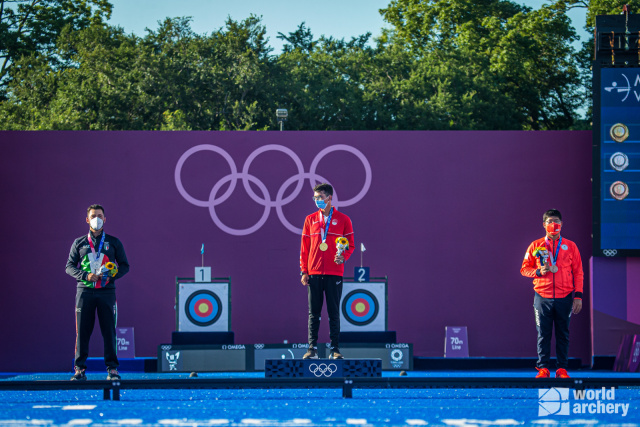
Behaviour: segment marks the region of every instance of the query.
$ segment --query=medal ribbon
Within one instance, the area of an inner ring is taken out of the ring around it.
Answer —
[[[92,241],[91,234],[92,233],[88,233],[88,237],[89,243],[92,253],[94,257],[94,261],[97,262],[99,258],[104,242],[105,238],[105,234],[103,231],[101,240],[98,249],[98,251],[96,252]],[[100,279],[104,281],[106,274]]]
[[[326,226],[325,224],[324,230],[324,234],[321,234],[322,239],[322,243],[325,243],[328,233],[329,225],[331,221],[333,210],[333,206],[330,211],[330,213],[327,219]],[[321,211],[321,213],[320,213],[324,221],[324,216]]]
[[[562,240],[562,237],[560,236],[556,250],[555,255],[553,255],[553,251],[552,250],[549,246],[549,242],[548,237],[545,237],[545,245],[549,251],[550,256],[549,256],[552,266],[556,264]]]

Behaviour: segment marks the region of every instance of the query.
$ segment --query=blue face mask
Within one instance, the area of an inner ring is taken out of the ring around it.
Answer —
[[[326,208],[326,202],[323,200],[316,200],[315,202],[316,206],[320,209],[322,209]]]

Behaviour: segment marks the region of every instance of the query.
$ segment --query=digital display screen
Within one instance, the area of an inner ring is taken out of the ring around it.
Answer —
[[[413,359],[412,344],[399,343],[387,344],[351,344],[343,343],[341,346],[341,352],[345,358],[382,359],[382,370],[413,370]]]
[[[265,371],[265,360],[270,359],[301,359],[306,352],[309,344],[254,344],[254,370],[259,371]]]
[[[234,345],[226,346],[222,345],[212,346],[184,346],[160,345],[158,353],[158,372],[188,372],[241,372],[246,371],[246,364],[247,352],[244,345]]]
[[[607,256],[640,256],[640,68],[601,68],[599,78],[600,92],[594,103],[595,112],[601,112],[594,122],[594,158],[594,198],[594,255]]]

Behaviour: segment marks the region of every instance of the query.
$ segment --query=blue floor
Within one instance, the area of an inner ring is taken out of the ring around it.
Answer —
[[[562,425],[631,426],[640,425],[640,388],[624,389],[620,388],[603,400],[576,400],[572,390],[567,400],[549,391],[541,401],[539,389],[488,389],[372,390],[353,389],[353,399],[342,399],[340,389],[318,390],[277,389],[271,390],[121,390],[121,401],[102,401],[102,391],[60,391],[32,392],[10,391],[0,392],[0,426],[44,425],[141,426],[282,426],[451,425],[455,426],[520,425]],[[531,377],[534,373],[527,371],[456,372],[409,372],[409,377]],[[50,380],[68,379],[72,373],[56,374],[30,374],[0,375],[0,381],[45,379]],[[640,375],[585,370],[571,372],[574,378],[625,377]],[[186,378],[187,374],[123,374],[123,379]],[[223,374],[200,374],[201,378],[263,377],[263,373]],[[89,379],[105,379],[105,373],[89,374]],[[385,376],[398,376],[398,372],[385,372]],[[552,412],[560,414],[566,411],[570,415],[548,415]]]

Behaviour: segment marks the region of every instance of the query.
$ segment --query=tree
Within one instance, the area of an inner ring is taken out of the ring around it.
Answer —
[[[580,98],[577,83],[577,70],[573,60],[574,51],[571,45],[576,36],[565,13],[545,6],[535,11],[507,0],[483,0],[472,2],[461,0],[392,0],[388,7],[380,12],[393,27],[388,37],[387,44],[404,46],[417,62],[409,80],[413,82],[406,104],[424,114],[429,128],[448,129],[561,129],[571,125],[574,121]]]
[[[6,77],[13,63],[22,57],[37,53],[42,55],[54,64],[57,58],[55,52],[56,41],[64,29],[79,30],[95,24],[101,24],[110,17],[112,6],[108,0],[0,0],[0,83],[6,83]]]
[[[43,55],[33,54],[18,60],[10,73],[11,78],[6,90],[6,100],[0,104],[0,118],[5,128],[21,129],[179,129],[183,130],[258,129],[268,127],[270,118],[264,107],[274,99],[269,93],[269,51],[259,19],[251,17],[241,22],[228,20],[226,26],[207,36],[193,34],[188,18],[167,19],[143,38],[125,34],[120,28],[96,24],[81,30],[66,29],[59,36],[55,53],[61,60],[53,67]]]

